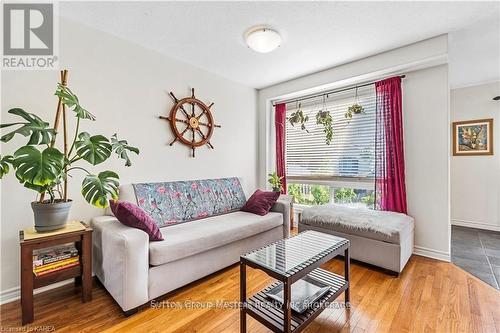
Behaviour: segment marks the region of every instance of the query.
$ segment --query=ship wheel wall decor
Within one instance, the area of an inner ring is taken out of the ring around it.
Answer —
[[[210,141],[213,131],[215,127],[220,128],[220,125],[215,125],[213,116],[210,110],[214,103],[207,106],[205,103],[195,97],[193,88],[191,96],[179,99],[171,92],[169,94],[175,103],[170,112],[169,117],[159,116],[159,118],[169,121],[171,129],[175,136],[175,138],[170,144],[171,147],[177,140],[192,148],[192,157],[195,157],[195,149],[206,144],[212,149],[214,148]]]

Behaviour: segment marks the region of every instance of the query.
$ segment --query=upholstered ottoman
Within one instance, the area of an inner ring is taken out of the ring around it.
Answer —
[[[362,208],[353,208],[332,204],[307,207],[299,216],[299,232],[307,230],[314,230],[335,235],[349,239],[351,243],[351,258],[389,270],[399,274],[403,269],[413,252],[414,240],[414,219],[406,214],[373,210]]]

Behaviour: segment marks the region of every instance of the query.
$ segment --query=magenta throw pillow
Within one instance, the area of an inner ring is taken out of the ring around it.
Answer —
[[[241,212],[242,211],[253,213],[262,216],[267,214],[280,196],[280,192],[264,191],[257,189],[248,200],[245,205],[241,208]]]
[[[164,239],[158,227],[152,218],[142,209],[136,205],[130,202],[114,200],[110,200],[109,202],[112,211],[116,218],[123,224],[130,227],[135,228],[142,230],[148,234],[150,241],[160,241]]]

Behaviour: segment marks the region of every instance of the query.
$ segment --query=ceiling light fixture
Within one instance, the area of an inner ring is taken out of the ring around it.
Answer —
[[[274,30],[267,28],[259,26],[250,29],[245,35],[245,39],[248,47],[257,52],[262,53],[267,53],[272,51],[280,46],[282,39],[278,32]]]

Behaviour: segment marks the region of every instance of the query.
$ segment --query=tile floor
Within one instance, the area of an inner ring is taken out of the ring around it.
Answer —
[[[500,232],[491,231],[460,227],[456,226],[452,226],[451,249],[451,259],[453,263],[484,281],[500,291]]]

